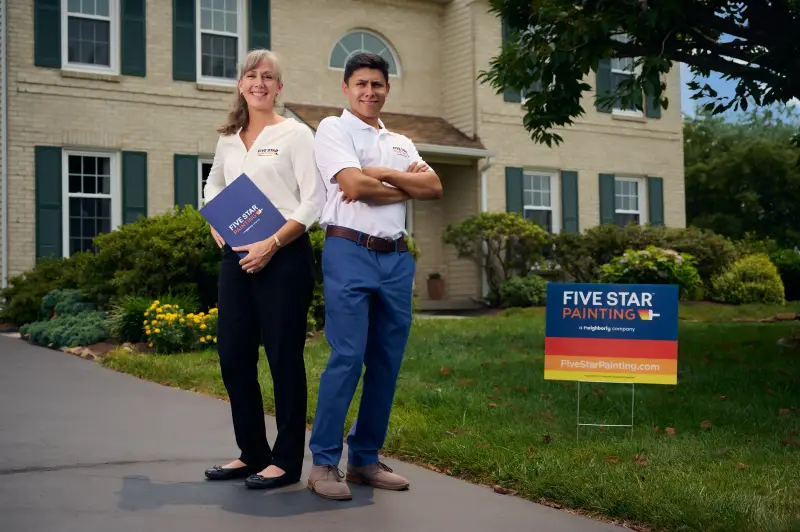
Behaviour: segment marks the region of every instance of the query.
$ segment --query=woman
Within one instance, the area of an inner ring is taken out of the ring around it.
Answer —
[[[324,202],[324,193],[313,155],[313,136],[308,127],[294,120],[281,117],[275,112],[275,101],[283,87],[279,59],[268,50],[252,50],[247,56],[239,78],[237,95],[227,123],[218,129],[220,135],[213,164],[204,191],[205,200],[209,201],[242,173],[250,177],[288,221],[272,237],[247,246],[230,248],[212,227],[211,232],[218,245],[224,249],[219,276],[218,348],[222,377],[229,395],[236,441],[241,453],[239,458],[221,467],[215,466],[205,472],[207,478],[214,480],[246,478],[245,483],[251,489],[268,489],[300,481],[305,443],[307,395],[304,355],[308,310],[311,303],[314,284],[313,252],[307,230],[318,218]],[[277,423],[277,436],[272,450],[267,442],[261,391],[258,380],[259,345],[263,341],[273,380]],[[236,251],[248,252],[242,260]]]

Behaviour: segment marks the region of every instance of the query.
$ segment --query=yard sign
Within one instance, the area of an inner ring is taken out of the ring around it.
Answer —
[[[674,285],[644,285],[549,283],[547,291],[544,377],[548,380],[560,380],[640,384],[677,384],[677,371],[678,287]]]

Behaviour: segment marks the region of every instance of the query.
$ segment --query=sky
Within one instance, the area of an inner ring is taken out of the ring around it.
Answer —
[[[693,80],[693,75],[687,65],[680,63],[680,73],[682,89],[681,94],[681,110],[685,115],[694,116],[696,106],[705,102],[702,100],[692,100],[691,97],[694,91],[688,90],[687,84]],[[727,96],[731,96],[735,94],[736,80],[723,80],[719,74],[713,73],[706,81],[717,91],[719,97]],[[733,114],[736,112],[732,110],[728,114]],[[799,103],[795,100],[795,106]],[[698,80],[702,82],[705,80]]]

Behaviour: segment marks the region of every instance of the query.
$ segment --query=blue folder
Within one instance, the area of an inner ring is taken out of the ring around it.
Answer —
[[[243,246],[267,239],[271,236],[286,223],[286,219],[246,174],[242,174],[228,185],[216,196],[199,210],[209,223],[231,247]],[[248,252],[237,252],[242,258],[246,256]]]

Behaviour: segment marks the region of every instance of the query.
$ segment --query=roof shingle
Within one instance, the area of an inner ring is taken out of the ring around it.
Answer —
[[[472,139],[461,132],[451,124],[440,117],[424,116],[396,113],[381,113],[380,117],[387,129],[405,135],[416,144],[426,144],[479,149],[486,149],[479,139]],[[340,116],[342,112],[342,107],[324,106],[307,104],[287,103],[284,106],[292,112],[313,129],[316,130],[321,120],[329,116]]]

